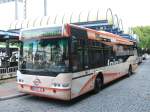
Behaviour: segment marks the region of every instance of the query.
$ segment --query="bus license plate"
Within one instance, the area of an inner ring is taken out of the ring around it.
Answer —
[[[33,91],[40,92],[44,92],[44,88],[36,87],[33,86],[31,89]]]

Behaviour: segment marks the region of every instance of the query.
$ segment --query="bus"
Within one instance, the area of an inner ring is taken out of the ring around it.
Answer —
[[[41,27],[37,28],[25,29],[21,30],[19,39],[21,43],[19,50],[19,65],[17,73],[17,82],[19,91],[33,95],[38,96],[51,98],[68,101],[73,99],[90,91],[97,93],[100,91],[103,85],[108,83],[125,75],[130,76],[135,70],[137,65],[136,62],[136,46],[133,42],[118,35],[103,31],[98,31],[80,26],[72,24],[66,24],[58,26],[56,25],[48,27]]]

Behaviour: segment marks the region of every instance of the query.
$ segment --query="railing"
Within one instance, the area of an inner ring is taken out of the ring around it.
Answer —
[[[7,72],[7,68],[0,68],[0,74],[8,73]]]
[[[8,69],[8,73],[15,72],[17,71],[18,67],[19,66],[14,66],[16,67],[9,67]]]
[[[18,66],[13,66],[15,67],[4,68],[0,68],[0,79],[2,79],[14,77],[16,76],[16,72],[18,68]]]

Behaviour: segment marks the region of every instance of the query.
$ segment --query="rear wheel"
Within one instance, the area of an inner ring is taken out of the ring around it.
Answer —
[[[101,90],[102,86],[102,79],[98,76],[97,78],[96,76],[94,87],[94,93],[97,93]]]
[[[130,65],[128,72],[128,77],[132,75],[133,71],[132,73],[132,67]]]

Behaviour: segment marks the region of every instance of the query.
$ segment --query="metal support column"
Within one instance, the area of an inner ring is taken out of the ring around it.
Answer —
[[[28,18],[27,17],[27,0],[24,0],[24,19]]]
[[[18,0],[15,0],[15,20],[18,20]]]
[[[47,16],[47,0],[44,0],[44,16]]]

